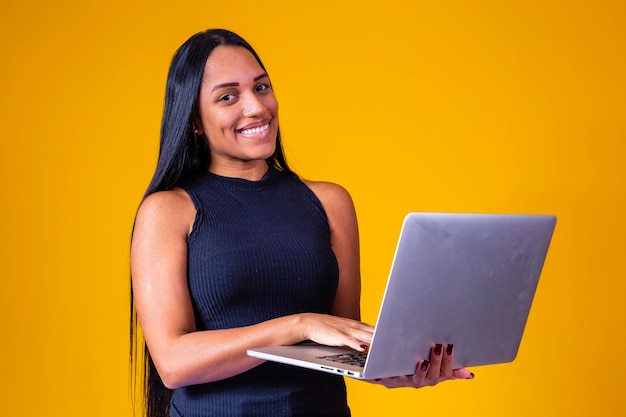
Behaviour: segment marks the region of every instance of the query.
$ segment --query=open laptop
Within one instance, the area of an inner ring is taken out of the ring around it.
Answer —
[[[371,344],[365,358],[358,358],[363,355],[348,348],[324,346],[311,343],[249,349],[248,355],[262,359],[363,379],[369,379],[414,374],[418,361],[429,357],[431,347],[437,343],[455,345],[454,368],[510,362],[516,357],[538,282],[556,223],[556,217],[541,215],[427,213],[409,213],[404,220]]]

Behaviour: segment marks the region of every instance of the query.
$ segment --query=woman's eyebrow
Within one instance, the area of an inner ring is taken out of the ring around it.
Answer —
[[[218,89],[228,87],[234,87],[239,86],[239,83],[237,82],[232,82],[228,83],[225,83],[214,85],[211,91],[212,92]]]
[[[221,88],[231,87],[235,87],[241,85],[237,82],[228,82],[230,83],[225,83],[214,85],[211,91],[212,92]],[[263,78],[269,78],[267,74],[268,73],[263,73],[259,75],[255,77],[254,76],[253,82],[255,82]]]

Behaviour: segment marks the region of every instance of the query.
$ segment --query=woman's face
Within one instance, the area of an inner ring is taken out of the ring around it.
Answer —
[[[206,63],[199,98],[200,125],[197,130],[206,136],[211,158],[210,171],[218,173],[225,168],[239,167],[243,164],[260,166],[274,153],[278,128],[277,112],[278,104],[271,87],[269,78],[251,53],[243,47],[218,46],[211,53]]]

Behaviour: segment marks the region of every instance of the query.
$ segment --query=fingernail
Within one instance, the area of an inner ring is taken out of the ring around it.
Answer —
[[[368,348],[368,346],[366,345],[360,345],[360,346],[365,352]]]
[[[474,379],[474,373],[470,373],[469,377],[466,379]]]
[[[453,344],[448,344],[446,348],[446,353],[449,355],[451,355],[453,351]]]
[[[430,362],[428,360],[424,360],[422,363],[421,368],[422,371],[426,371],[428,369],[429,365]]]
[[[436,344],[434,348],[434,351],[435,355],[439,356],[441,354],[442,350],[442,344]]]

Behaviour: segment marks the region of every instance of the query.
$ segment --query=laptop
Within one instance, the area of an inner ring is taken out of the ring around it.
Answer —
[[[371,343],[366,354],[343,347],[324,346],[309,342],[288,346],[279,346],[248,349],[248,355],[261,359],[333,373],[359,379],[371,379],[414,374],[418,361],[429,358],[431,347],[438,343],[455,345],[454,368],[511,362],[516,357],[556,223],[556,217],[548,215],[431,213],[413,213],[407,214],[403,223]]]

